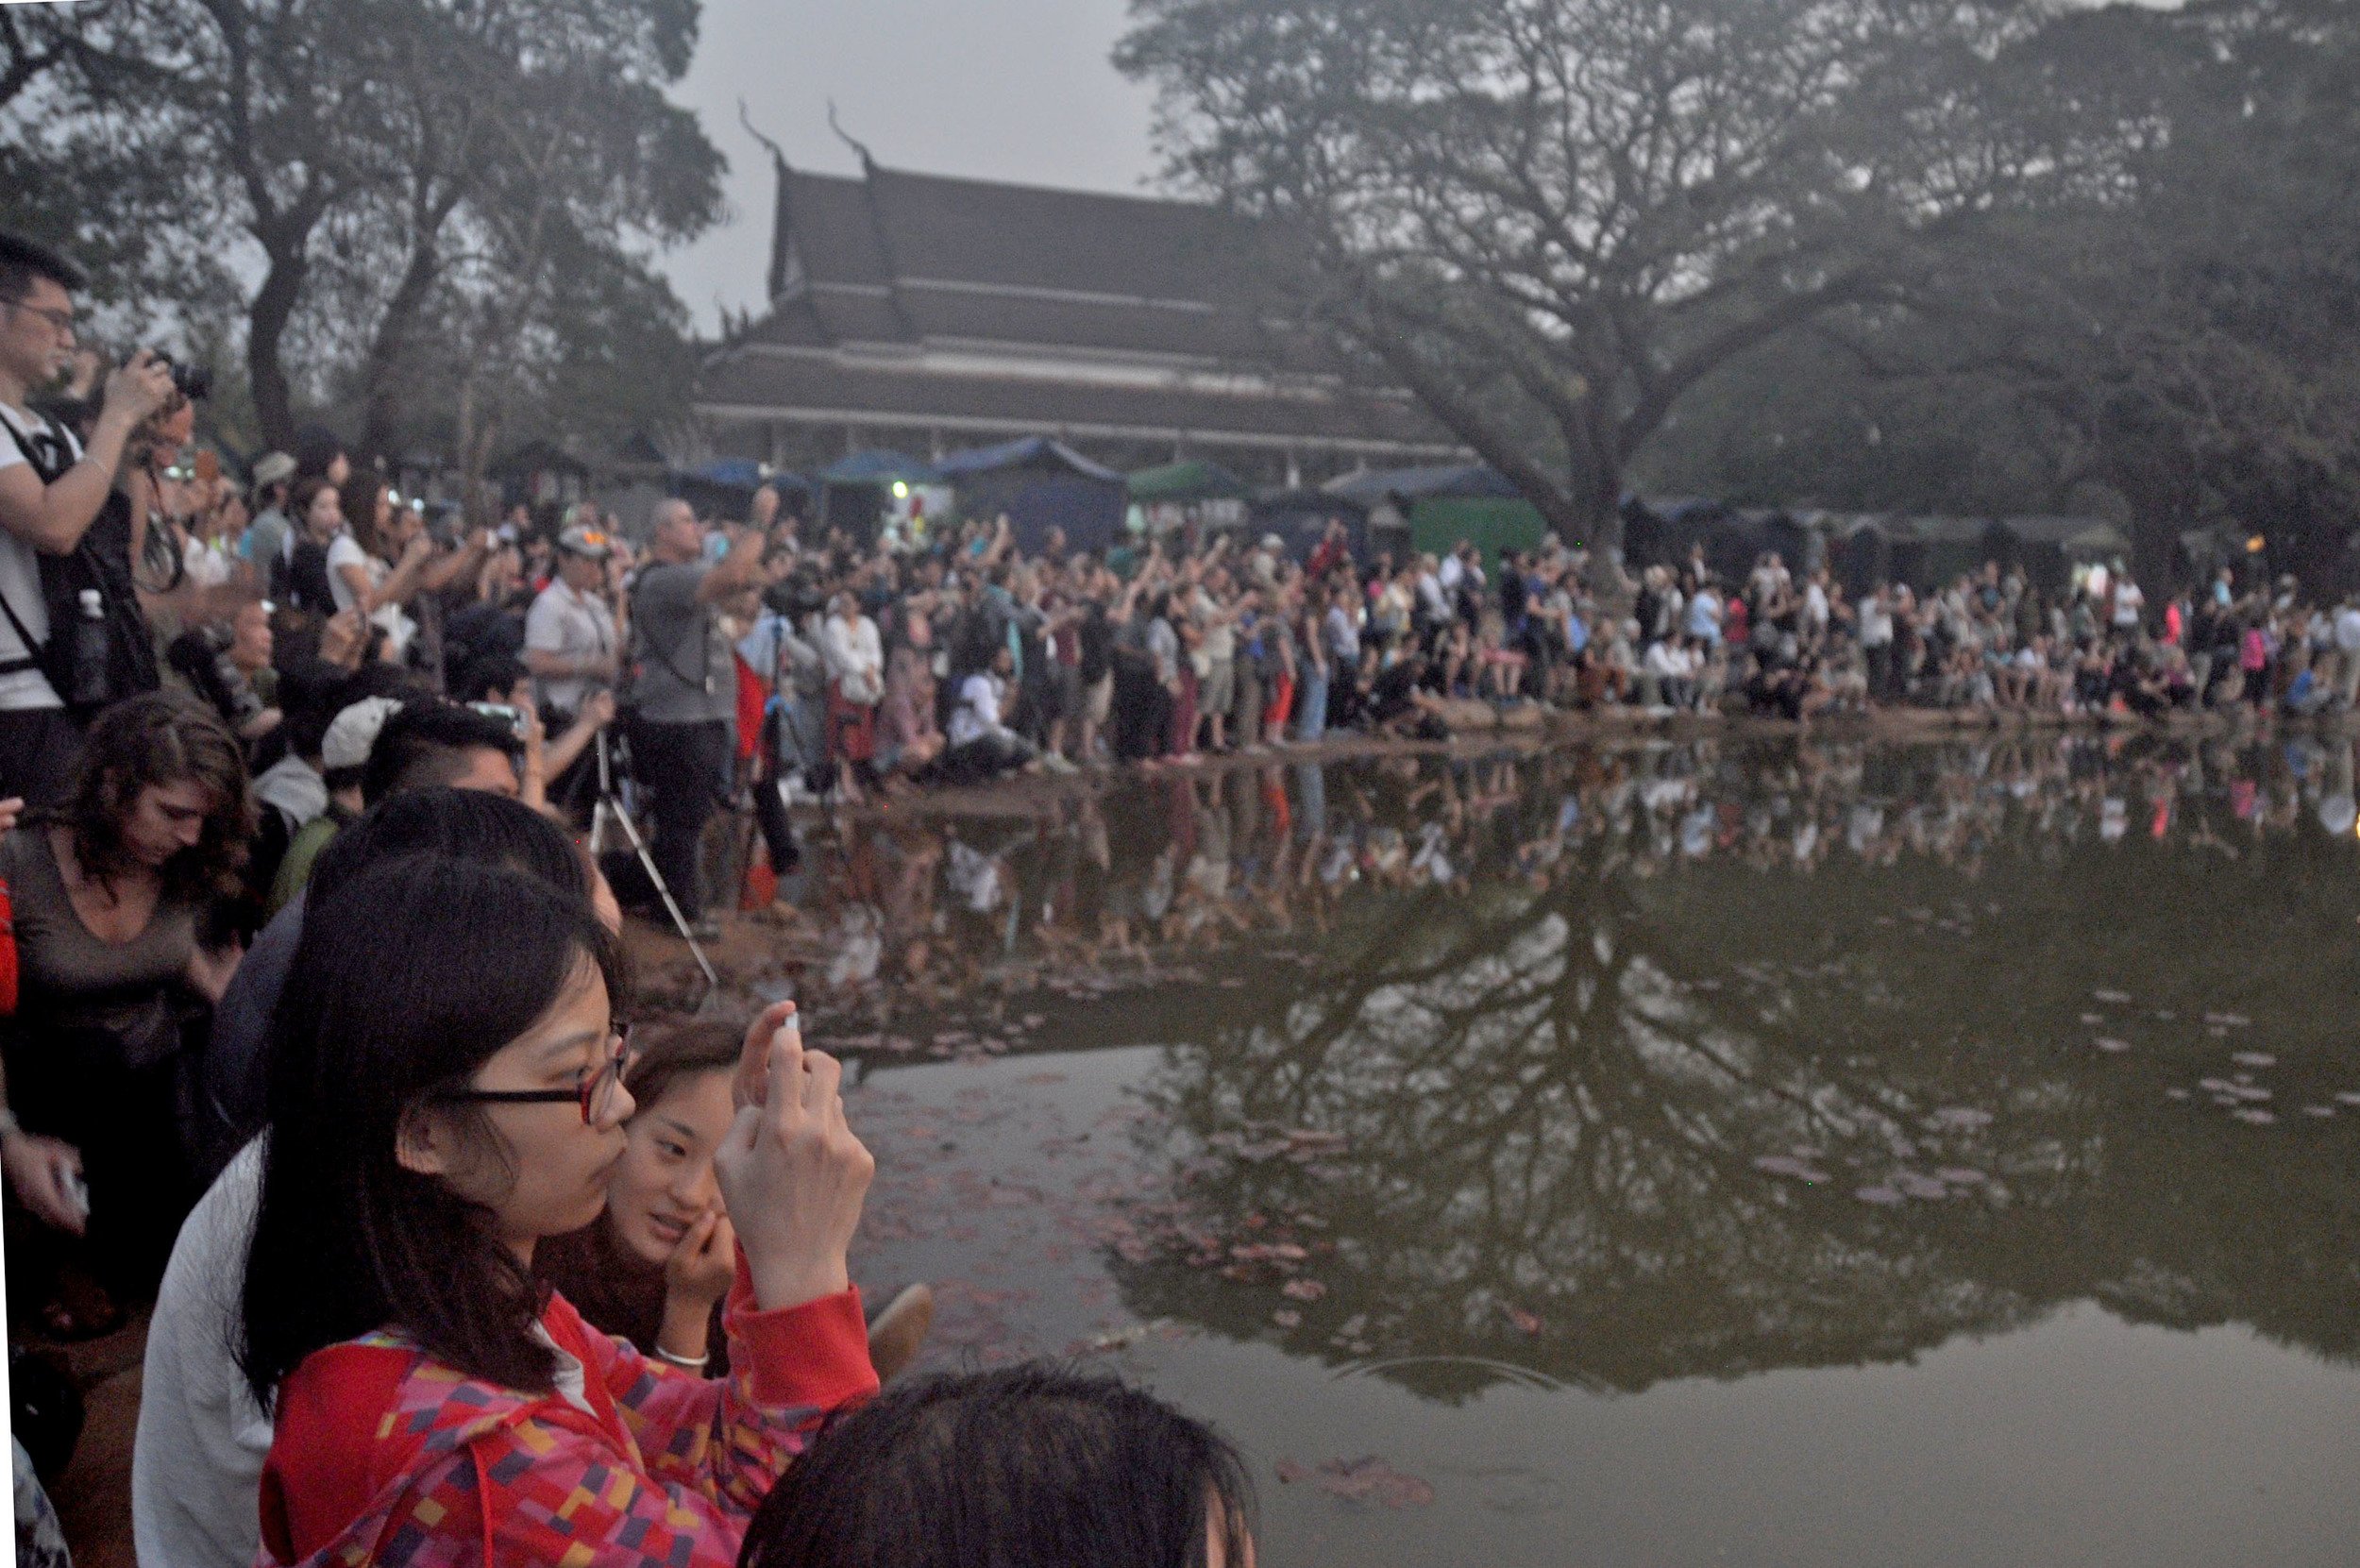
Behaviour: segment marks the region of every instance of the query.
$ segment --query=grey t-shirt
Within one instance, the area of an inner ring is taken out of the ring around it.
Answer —
[[[672,724],[731,719],[734,714],[735,680],[731,645],[716,627],[711,608],[699,600],[697,591],[712,565],[702,561],[645,567],[632,591],[632,619],[640,669],[633,694],[641,719]]]

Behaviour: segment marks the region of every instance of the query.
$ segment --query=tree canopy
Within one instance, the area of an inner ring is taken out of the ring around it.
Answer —
[[[168,318],[239,345],[258,439],[283,446],[305,410],[346,410],[364,453],[398,453],[416,442],[479,451],[502,433],[563,434],[644,425],[668,413],[686,380],[685,312],[650,263],[656,248],[693,237],[719,217],[721,158],[691,114],[666,97],[694,53],[698,0],[109,0],[10,27],[0,81],[23,83],[1,104],[15,175],[0,214],[97,261],[104,288],[135,318]],[[114,200],[114,175],[141,171],[130,205]]]
[[[1307,310],[1404,386],[1569,535],[1615,542],[1617,502],[1633,481],[1757,491],[1761,499],[1924,508],[1964,503],[2043,511],[2097,495],[2150,540],[2231,515],[2319,532],[2347,512],[2355,451],[2348,333],[2360,138],[2353,13],[2333,0],[2203,0],[2175,10],[2003,0],[1138,0],[1117,63],[1161,91],[1160,137],[1179,183],[1292,227],[1315,263]]]

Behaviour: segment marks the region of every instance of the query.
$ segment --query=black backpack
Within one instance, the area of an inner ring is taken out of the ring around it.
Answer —
[[[121,700],[158,689],[161,682],[155,649],[136,597],[128,557],[130,531],[129,498],[118,490],[111,493],[74,550],[66,555],[38,554],[42,587],[50,632],[47,642],[36,643],[20,611],[0,595],[0,611],[31,658],[0,662],[0,675],[38,667],[68,707],[84,716]],[[85,590],[97,591],[108,635],[108,655],[101,689],[76,702],[73,631],[82,618],[81,597]],[[19,450],[45,484],[55,482],[75,462],[68,444],[57,438],[28,440],[11,420],[0,420]]]

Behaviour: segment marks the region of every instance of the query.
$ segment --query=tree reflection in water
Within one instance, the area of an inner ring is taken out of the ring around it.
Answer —
[[[1663,1378],[1892,1359],[2094,1297],[2130,1319],[2189,1326],[2232,1320],[2330,1356],[2352,1355],[2360,1231],[2352,1172],[2360,1074],[2338,1030],[2354,974],[2351,747],[2302,740],[2265,749],[2055,737],[1943,747],[1711,743],[1180,775],[1064,807],[1054,822],[906,825],[849,843],[812,902],[821,934],[856,930],[875,955],[807,987],[853,1053],[1167,1042],[1139,1148],[1175,1170],[1175,1201],[1138,1215],[1155,1243],[1112,1260],[1131,1308],[1358,1362],[1438,1398],[1462,1397],[1515,1368],[1595,1389],[1639,1391]],[[1121,991],[1127,1002],[1023,1027],[1027,996],[1090,1001]]]

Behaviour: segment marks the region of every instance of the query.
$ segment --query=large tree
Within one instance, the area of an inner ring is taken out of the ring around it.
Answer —
[[[1740,356],[1834,310],[1908,299],[1931,246],[2011,206],[2030,185],[2060,177],[2058,157],[1986,110],[1998,63],[2030,20],[2008,3],[1921,4],[1916,0],[1138,0],[1117,62],[1162,89],[1162,138],[1183,182],[1291,228],[1316,258],[1320,312],[1517,485],[1563,533],[1615,544],[1626,469],[1692,388]]]
[[[499,334],[476,374],[478,394],[506,402],[511,390],[488,385],[493,370],[531,382],[584,350],[565,334],[587,315],[551,303],[565,293],[633,289],[675,338],[684,316],[649,268],[650,251],[695,235],[718,216],[721,160],[690,113],[666,98],[692,56],[700,10],[695,0],[111,0],[100,42],[50,63],[42,89],[5,110],[25,142],[55,147],[52,187],[70,183],[77,166],[65,151],[97,144],[182,172],[166,209],[143,212],[143,250],[224,259],[236,278],[244,371],[262,439],[286,443],[305,404],[351,407],[363,451],[388,452],[450,418],[449,335],[472,327]],[[85,201],[71,216],[69,240],[103,241],[120,219],[104,202]]]

